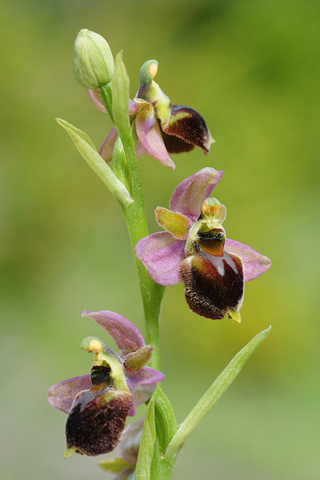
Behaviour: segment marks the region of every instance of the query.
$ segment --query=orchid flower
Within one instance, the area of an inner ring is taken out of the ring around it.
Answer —
[[[184,283],[186,300],[191,310],[202,316],[213,319],[223,319],[226,314],[237,321],[241,319],[239,312],[242,304],[245,283],[258,277],[270,267],[272,261],[251,248],[237,241],[227,239],[222,223],[226,215],[226,208],[215,199],[208,198],[223,175],[223,171],[217,171],[212,168],[204,168],[180,183],[173,192],[170,201],[170,210],[160,207],[155,210],[156,220],[166,231],[155,233],[141,239],[136,246],[136,254],[146,268],[149,274],[155,282],[167,286]]]
[[[51,405],[68,414],[66,425],[67,446],[66,457],[75,452],[88,455],[96,455],[112,451],[118,443],[125,425],[126,415],[134,416],[136,407],[147,401],[155,389],[158,382],[164,380],[164,374],[158,371],[146,366],[152,357],[153,346],[146,346],[140,331],[126,318],[116,313],[109,311],[84,311],[81,316],[91,318],[112,336],[120,351],[120,356],[96,337],[88,337],[81,343],[81,348],[89,352],[95,352],[93,364],[90,375],[71,378],[51,387],[48,393],[48,399]]]
[[[133,479],[138,456],[139,449],[141,441],[143,428],[144,419],[142,417],[140,420],[128,428],[124,433],[119,444],[119,449],[121,458],[113,458],[100,461],[99,466],[104,470],[109,472],[118,474],[113,480],[128,480]]]
[[[178,153],[191,151],[196,146],[200,147],[205,154],[209,154],[210,146],[213,141],[205,121],[201,115],[191,108],[179,105],[172,105],[170,99],[162,91],[159,86],[154,80],[158,67],[158,61],[150,60],[141,67],[140,74],[141,85],[134,101],[129,100],[129,115],[134,123],[138,140],[136,148],[137,157],[140,158],[147,153],[163,164],[174,170],[175,165],[168,153]],[[98,152],[106,162],[111,162],[113,149],[117,136],[117,132],[114,126]],[[88,90],[89,98],[99,110],[105,112],[98,90]]]

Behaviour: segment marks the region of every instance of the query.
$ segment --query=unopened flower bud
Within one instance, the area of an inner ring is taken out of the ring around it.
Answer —
[[[114,60],[109,46],[106,40],[98,34],[86,29],[82,29],[78,34],[74,44],[73,57],[73,66],[75,75],[80,85],[87,89],[96,89],[103,85],[107,84],[111,81],[114,71]]]

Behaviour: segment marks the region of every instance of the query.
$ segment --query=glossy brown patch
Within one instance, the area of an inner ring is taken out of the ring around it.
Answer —
[[[224,254],[224,250],[225,238],[223,229],[216,228],[211,230],[207,232],[203,232],[199,231],[198,234],[199,245],[202,251],[211,255],[216,256],[222,257]]]
[[[180,265],[180,273],[185,286],[185,296],[190,309],[199,315],[212,319],[222,319],[226,314],[229,309],[238,310],[241,306],[244,289],[243,269],[241,260],[238,256],[224,252],[222,257],[213,256],[203,251],[199,250],[196,254],[183,260]]]
[[[97,365],[92,367],[91,372],[91,380],[92,384],[91,393],[95,391],[100,391],[107,386],[111,386],[112,384],[112,380],[110,375],[111,371],[110,367],[106,365]]]
[[[207,154],[210,152],[211,136],[205,121],[201,115],[191,108],[179,105],[172,105],[170,121],[168,125],[163,125],[162,130],[166,133],[180,138],[186,143],[199,147]],[[180,151],[186,151],[185,149]]]
[[[161,129],[161,125],[159,121],[160,129],[165,146],[169,154],[170,153],[175,153],[173,154],[180,153],[189,152],[195,148],[195,145],[188,143],[182,139],[176,136],[167,134]]]

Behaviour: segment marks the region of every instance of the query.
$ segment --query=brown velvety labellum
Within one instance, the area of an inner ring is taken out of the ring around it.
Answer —
[[[190,309],[199,315],[212,319],[222,319],[226,314],[228,309],[237,310],[241,307],[244,289],[243,269],[241,260],[238,256],[224,252],[223,257],[218,257],[210,255],[200,250],[194,255],[183,260],[180,265],[180,273],[185,286],[185,296]]]
[[[199,147],[207,154],[209,153],[211,140],[211,136],[209,132],[205,121],[201,115],[191,108],[179,105],[172,105],[171,116],[168,125],[162,125],[162,130],[167,134],[176,136],[188,143]]]
[[[124,428],[127,415],[132,403],[132,397],[130,393],[111,389],[110,387],[106,387],[102,390],[94,393],[90,390],[82,392],[76,397],[67,418],[66,427],[67,448],[76,448],[77,453],[93,456],[110,452],[116,447],[120,440],[122,432]],[[108,396],[110,396],[110,400],[108,402]]]
[[[159,120],[160,129],[163,140],[168,153],[175,153],[173,154],[188,152],[194,149],[195,145],[192,144],[185,141],[177,136],[171,135],[161,130],[161,125]]]

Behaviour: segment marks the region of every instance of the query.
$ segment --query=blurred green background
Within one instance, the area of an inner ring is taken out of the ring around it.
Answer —
[[[216,141],[208,158],[198,149],[189,154],[174,157],[177,167],[174,173],[148,156],[140,161],[150,231],[157,231],[152,210],[159,205],[167,207],[170,195],[178,182],[207,165],[226,172],[214,194],[228,207],[227,235],[250,245],[273,260],[273,268],[257,280],[247,284],[241,326],[232,321],[214,322],[189,313],[180,284],[165,291],[161,327],[165,389],[176,410],[179,423],[235,353],[257,333],[272,324],[272,331],[236,381],[185,444],[177,463],[175,478],[187,480],[295,480],[320,478],[319,435],[319,317],[317,301],[319,293],[319,186],[319,37],[320,3],[314,0],[238,0],[119,1],[104,0],[2,0],[0,27],[1,55],[1,143],[0,210],[1,232],[1,410],[1,479],[59,479],[112,478],[96,467],[97,460],[74,455],[69,460],[63,460],[65,415],[49,406],[45,396],[49,386],[69,377],[87,373],[92,359],[78,348],[85,335],[102,335],[97,325],[80,317],[82,309],[110,309],[124,315],[143,329],[141,306],[133,261],[121,210],[99,179],[92,173],[54,118],[60,116],[87,132],[99,146],[111,126],[107,118],[94,108],[73,76],[71,60],[72,45],[78,31],[85,27],[106,36],[114,53],[124,48],[124,60],[131,79],[131,96],[138,90],[140,65],[150,57],[159,60],[158,82],[174,103],[189,105],[203,114]]]

